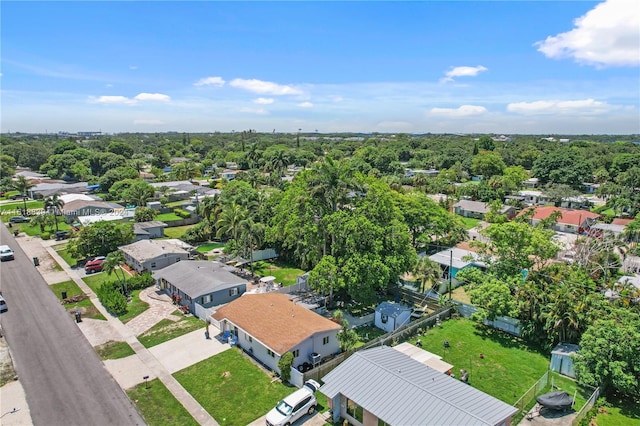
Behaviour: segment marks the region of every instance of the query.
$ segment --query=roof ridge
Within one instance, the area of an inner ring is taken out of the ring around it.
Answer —
[[[360,352],[356,352],[355,355],[358,355],[382,369],[397,377],[411,385],[433,396],[446,404],[466,413],[472,417],[477,419],[484,424],[490,425],[490,423],[475,414],[468,411],[467,409],[456,406],[446,399],[429,390],[424,387],[417,384],[402,376],[397,374],[396,371],[392,370],[365,356]],[[401,355],[406,357],[412,361],[419,364],[424,367],[434,371],[431,367],[421,363],[411,357],[388,346],[384,345],[383,347],[394,351]]]

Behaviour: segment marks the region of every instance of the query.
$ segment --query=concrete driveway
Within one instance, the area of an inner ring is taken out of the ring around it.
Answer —
[[[329,411],[322,413],[315,413],[312,417],[307,414],[297,421],[290,426],[299,426],[303,425],[308,426],[323,426],[328,423],[331,423]],[[266,413],[265,415],[257,419],[248,425],[247,426],[266,426]]]

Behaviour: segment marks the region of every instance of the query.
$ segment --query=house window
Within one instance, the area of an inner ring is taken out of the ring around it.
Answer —
[[[180,259],[182,258],[177,257],[179,258],[176,258],[176,263],[182,260]]]
[[[234,296],[238,294],[238,289],[236,288],[232,288],[230,289],[229,290],[229,296]]]
[[[389,424],[380,419],[378,419],[378,421],[377,425],[380,426],[390,426]]]
[[[329,343],[329,338],[330,340],[329,336],[327,336],[323,338],[323,345],[325,345]]]
[[[252,342],[252,336],[251,336],[247,334],[245,334],[245,340],[250,341],[248,342]]]
[[[267,354],[272,357],[275,357],[275,353],[269,349],[267,349]]]
[[[293,352],[292,350],[293,357],[296,358],[299,356],[299,350],[294,350]]]
[[[211,295],[204,295],[202,298],[202,304],[206,304],[211,302]]]
[[[156,263],[154,262],[152,263],[151,264],[151,268],[155,268],[156,267]]]
[[[381,317],[381,322],[383,323],[387,323],[388,319],[388,315],[384,314],[382,314]]]
[[[361,423],[363,422],[363,408],[361,407],[353,401],[349,399],[347,399],[347,414],[353,418]]]

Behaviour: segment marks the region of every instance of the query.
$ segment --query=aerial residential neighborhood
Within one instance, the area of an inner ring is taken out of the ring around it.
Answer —
[[[639,109],[640,11],[631,0],[600,0],[589,2],[2,2],[0,148],[0,419],[1,425],[412,426],[640,426],[640,113]]]

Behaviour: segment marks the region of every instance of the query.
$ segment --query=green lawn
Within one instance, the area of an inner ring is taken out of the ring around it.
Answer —
[[[482,220],[473,218],[461,217],[461,219],[465,227],[465,229],[472,229],[476,227],[480,222]]]
[[[68,310],[82,308],[83,317],[94,319],[107,320],[94,305],[90,299],[87,298],[75,303],[64,304],[65,309]],[[75,295],[82,294],[82,290],[73,280],[66,281],[48,286],[54,293],[58,299],[62,301],[62,293],[64,290],[67,294],[67,297],[71,297]]]
[[[136,317],[145,311],[149,308],[149,303],[142,301],[139,297],[139,295],[142,290],[135,290],[131,292],[131,301],[127,307],[127,313],[118,317],[124,323],[126,323],[132,319]]]
[[[94,273],[83,278],[83,281],[90,287],[93,292],[97,294],[97,289],[105,282],[112,281],[116,279],[113,275],[109,276],[108,274],[103,272]]]
[[[276,278],[275,282],[280,283],[284,286],[289,286],[296,283],[296,278],[304,274],[306,271],[300,269],[286,263],[277,261],[273,262],[267,262],[262,261],[258,262],[255,262],[254,269],[255,273],[261,276],[273,276]]]
[[[181,384],[216,420],[221,425],[245,425],[262,416],[275,406],[278,401],[297,388],[288,387],[277,381],[272,383],[268,375],[241,354],[239,349],[232,348],[174,374],[174,376]]]
[[[359,347],[372,340],[386,333],[386,331],[371,325],[360,327],[355,329],[356,333],[357,333],[360,340],[355,347]]]
[[[24,205],[23,201],[17,201],[13,202],[0,205],[0,213],[3,217],[4,222],[5,217],[16,216],[22,214],[22,209],[24,209]],[[28,200],[26,204],[28,210],[38,210],[44,208],[44,201]],[[11,193],[6,194],[11,196]]]
[[[142,383],[126,391],[129,397],[134,403],[146,422],[150,426],[165,426],[169,425],[182,426],[197,426],[198,424],[178,400],[174,397],[160,380],[154,379],[146,384]]]
[[[158,214],[154,219],[154,220],[163,221],[170,221],[181,220],[182,218],[174,213],[164,213],[162,214]]]
[[[57,246],[53,246],[56,251],[64,260],[70,267],[75,267],[79,259],[76,259],[71,256],[66,248],[66,244],[64,244]]]
[[[600,409],[595,419],[595,423],[599,426],[636,426],[640,425],[640,405],[637,401],[633,401],[630,399],[621,399],[613,398],[607,401]]]
[[[198,329],[202,329],[204,334],[205,322],[193,316],[185,316],[176,322],[166,319],[164,319],[142,334],[138,336],[138,339],[142,345],[148,348],[155,346]]]
[[[124,358],[128,356],[133,355],[135,352],[128,343],[120,341],[110,341],[105,343],[94,348],[102,360],[113,359],[117,359]]]
[[[453,372],[458,377],[460,368],[469,371],[469,384],[509,404],[514,404],[549,368],[549,356],[529,347],[517,338],[490,328],[477,325],[468,319],[455,319],[442,322],[442,327],[431,328],[420,337],[423,345],[423,349],[442,356],[444,361],[454,365]],[[443,343],[446,339],[451,347],[445,349]],[[415,343],[417,338],[412,338],[410,343]]]
[[[179,239],[187,230],[191,228],[196,225],[183,225],[185,226],[172,227],[164,228],[164,233],[167,238]],[[156,220],[158,220],[157,217]]]
[[[226,245],[222,243],[213,242],[204,244],[198,246],[196,250],[201,253],[205,253],[217,248],[221,248],[225,246]]]

